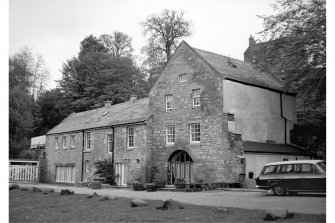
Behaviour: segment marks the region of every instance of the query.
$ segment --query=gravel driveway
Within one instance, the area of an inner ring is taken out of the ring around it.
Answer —
[[[185,193],[187,192],[175,192],[159,191],[155,192],[139,191],[134,191],[126,189],[112,189],[110,188],[95,190],[83,187],[77,187],[42,184],[19,184],[20,188],[31,188],[34,186],[42,189],[51,188],[58,192],[62,189],[67,188],[73,190],[77,194],[91,194],[96,191],[100,195],[108,195],[120,197],[137,198],[151,200],[164,200],[171,199],[186,203],[209,206],[235,207],[239,208],[256,209],[262,209],[264,210],[274,208],[287,208],[290,212],[313,214],[326,214],[326,198],[325,194],[308,194],[292,196],[285,196],[281,197],[275,196],[269,193],[263,192],[219,191],[195,192]]]

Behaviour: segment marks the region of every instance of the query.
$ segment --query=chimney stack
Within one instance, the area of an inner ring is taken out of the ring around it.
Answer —
[[[255,45],[256,43],[256,42],[253,36],[251,35],[250,34],[249,41],[249,46]]]
[[[105,107],[111,107],[111,101],[106,101],[105,103]]]
[[[133,93],[130,97],[130,102],[133,102],[137,100],[137,96],[134,94]]]

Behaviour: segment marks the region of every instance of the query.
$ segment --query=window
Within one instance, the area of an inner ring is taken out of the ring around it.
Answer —
[[[173,126],[169,126],[167,127],[166,136],[166,143],[169,144],[174,144],[175,142],[175,127]]]
[[[75,135],[71,135],[70,138],[70,144],[71,148],[75,148],[76,146]]]
[[[127,127],[127,147],[129,148],[133,148],[134,146],[134,127]]]
[[[59,137],[55,137],[55,149],[59,149]]]
[[[172,95],[167,95],[165,96],[166,102],[166,111],[171,111],[172,109],[172,99],[173,101]]]
[[[85,150],[89,151],[90,149],[91,151],[92,145],[91,132],[86,132],[85,135],[84,140],[85,146]]]
[[[85,160],[85,169],[86,173],[90,172],[89,160]]]
[[[289,161],[289,158],[283,158],[283,161]]]
[[[196,90],[192,90],[193,106],[194,107],[199,107],[200,105],[200,89],[194,89]]]
[[[293,172],[294,172],[293,165],[294,164],[284,164],[286,165],[281,165],[281,167],[279,173],[282,174],[287,174]]]
[[[193,142],[200,142],[200,124],[191,124],[190,127],[190,141]]]
[[[187,74],[180,74],[179,77],[179,82],[183,82],[187,81]]]
[[[275,174],[277,171],[277,167],[279,166],[268,166],[264,169],[263,174],[266,175],[271,174]]]
[[[65,149],[67,148],[67,138],[68,137],[64,136],[62,138],[62,148]]]
[[[112,154],[113,150],[112,152],[113,146],[113,134],[107,134],[107,148],[108,154]]]
[[[301,167],[301,173],[313,173],[313,168],[312,164],[302,164]]]
[[[297,114],[297,121],[299,122],[303,122],[304,120],[304,113],[300,111],[298,111]]]

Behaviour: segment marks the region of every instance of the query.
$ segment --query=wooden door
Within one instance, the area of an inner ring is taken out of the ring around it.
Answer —
[[[116,176],[115,180],[117,185],[120,186],[126,186],[127,184],[127,165],[124,163],[116,163],[115,166],[115,176]]]

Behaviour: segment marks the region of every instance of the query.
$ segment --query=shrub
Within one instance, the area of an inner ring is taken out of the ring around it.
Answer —
[[[107,183],[111,185],[114,183],[114,173],[113,164],[109,159],[105,159],[105,160],[96,161],[94,164],[96,168],[96,171],[93,173],[95,174],[105,178],[105,183]]]

